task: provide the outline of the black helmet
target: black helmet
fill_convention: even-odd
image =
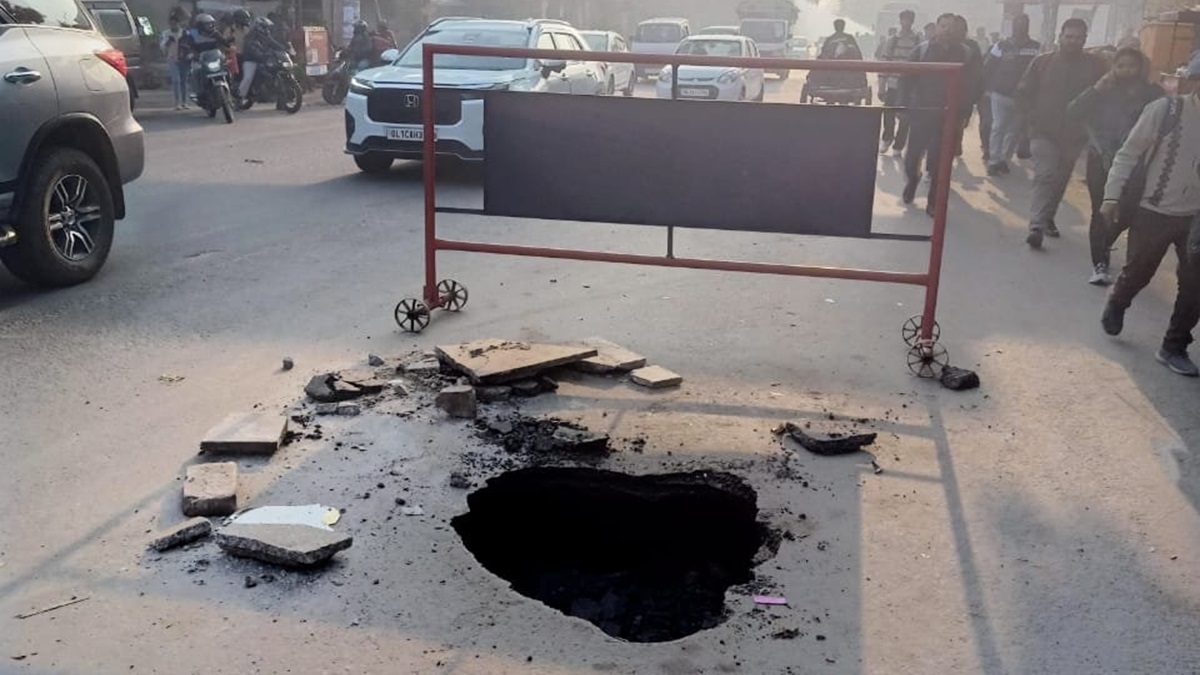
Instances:
[[[216,28],[216,21],[214,17],[207,13],[201,13],[195,17],[195,24],[201,31],[208,32],[213,32]]]
[[[239,8],[232,13],[232,22],[238,26],[245,27],[250,25],[252,17],[249,11],[243,8]]]
[[[353,24],[353,30],[354,34],[362,34],[367,32],[369,27],[366,21],[360,19]]]
[[[254,19],[253,24],[253,28],[256,30],[268,33],[274,24],[270,19],[261,16]]]

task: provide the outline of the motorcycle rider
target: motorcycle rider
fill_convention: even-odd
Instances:
[[[216,19],[211,15],[204,12],[195,17],[192,28],[187,31],[180,42],[181,54],[180,58],[190,62],[203,52],[215,49],[223,50],[229,46],[229,41],[218,32]],[[198,83],[194,83],[193,91],[200,91]]]
[[[245,40],[245,53],[242,68],[242,78],[239,86],[238,97],[244,100],[249,96],[259,63],[269,60],[273,54],[280,52],[287,52],[288,48],[273,38],[271,33],[272,23],[269,19],[261,16],[253,20],[253,25]]]
[[[353,35],[348,47],[350,62],[354,64],[354,70],[359,71],[367,69],[373,66],[378,57],[379,52],[376,51],[372,38],[368,31],[367,21],[359,20],[353,24]]]

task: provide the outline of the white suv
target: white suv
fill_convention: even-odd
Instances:
[[[372,173],[388,171],[394,159],[420,159],[422,155],[422,69],[423,45],[429,43],[500,47],[590,51],[580,33],[565,22],[549,20],[508,21],[458,18],[435,21],[401,53],[384,54],[390,65],[363,71],[354,76],[345,104],[346,148],[362,171]],[[533,59],[438,55],[435,62],[437,153],[469,160],[483,159],[483,91],[502,90],[596,95],[604,93],[608,81],[603,66],[581,52],[579,60],[539,62]]]

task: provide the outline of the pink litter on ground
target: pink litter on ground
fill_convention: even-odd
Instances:
[[[787,599],[783,597],[769,596],[762,596],[760,595],[753,598],[755,604],[766,605],[787,605]]]

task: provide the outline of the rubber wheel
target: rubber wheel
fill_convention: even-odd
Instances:
[[[354,161],[358,168],[363,172],[369,174],[381,174],[387,172],[391,167],[393,163],[393,159],[391,156],[378,153],[369,153],[354,155]]]
[[[754,100],[757,102],[763,102],[765,99],[765,82],[760,89],[760,91]]]
[[[218,108],[214,105],[210,105],[205,109],[208,118],[215,118]]]
[[[67,287],[87,281],[96,275],[108,257],[114,237],[115,210],[110,186],[102,171],[89,156],[75,149],[57,147],[50,149],[34,162],[26,190],[20,196],[20,203],[13,226],[18,236],[17,244],[0,249],[0,260],[13,275],[31,284],[50,287]],[[88,184],[83,200],[88,210],[75,212],[80,218],[94,216],[84,229],[82,222],[74,231],[64,227],[51,229],[51,209],[60,210],[62,195],[54,190],[64,178],[70,180],[71,175],[82,178]],[[59,239],[67,232],[76,232],[85,231],[91,249],[72,259],[60,251],[56,242],[72,241],[77,245],[83,245],[80,235]]]
[[[221,107],[224,119],[227,124],[232,124],[234,120],[232,97],[228,89],[224,88],[220,89]]]
[[[604,95],[609,96],[615,95],[616,91],[615,82],[615,78],[610,77],[608,80]]]
[[[339,105],[343,103],[347,94],[347,90],[341,81],[336,79],[325,82],[322,87],[322,96],[324,101],[330,105]]]
[[[301,109],[303,100],[303,90],[299,83],[293,79],[287,78],[281,84],[283,87],[283,109],[289,114],[295,114]]]
[[[631,74],[628,84],[626,88],[622,94],[626,97],[630,97],[634,96],[636,87],[638,80],[636,74]]]

